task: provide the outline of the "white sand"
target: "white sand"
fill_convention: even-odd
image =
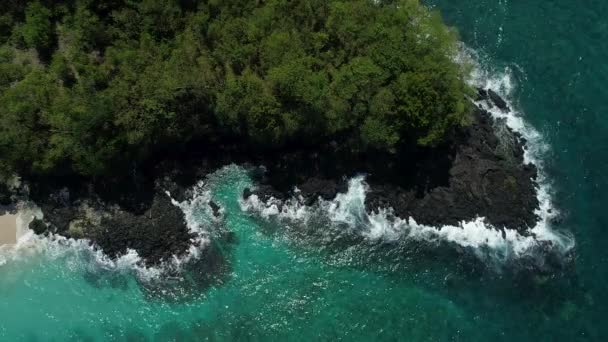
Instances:
[[[15,244],[17,241],[17,215],[13,214],[5,214],[0,216],[0,245],[7,244]]]

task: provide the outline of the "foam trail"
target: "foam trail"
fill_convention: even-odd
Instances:
[[[141,259],[134,250],[130,250],[124,255],[114,260],[110,259],[101,251],[92,247],[90,243],[86,240],[82,240],[68,239],[64,237],[56,235],[52,235],[44,237],[36,235],[32,231],[28,232],[19,239],[17,244],[0,248],[0,267],[8,263],[24,262],[37,256],[43,256],[48,263],[60,259],[65,259],[69,260],[68,264],[80,264],[80,267],[91,269],[107,270],[119,272],[134,272],[142,280],[150,280],[158,278],[163,272],[161,268],[147,267],[143,266]],[[89,257],[83,258],[84,254]]]
[[[256,212],[262,217],[267,219],[274,217],[296,221],[307,222],[311,215],[311,208],[303,204],[303,198],[298,193],[298,189],[296,188],[294,197],[284,201],[279,200],[275,198],[270,198],[265,202],[259,199],[258,195],[252,195],[246,200],[240,200],[241,209],[245,211]]]

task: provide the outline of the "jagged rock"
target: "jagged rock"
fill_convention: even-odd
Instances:
[[[245,200],[249,199],[254,193],[253,192],[250,188],[245,188],[242,195],[242,198]]]
[[[244,200],[255,194],[261,201],[265,202],[273,198],[283,200],[287,198],[289,194],[278,190],[274,187],[268,184],[261,184],[255,188],[255,192],[248,188],[244,189],[243,196]]]
[[[65,202],[65,196],[50,196],[50,200],[40,205],[43,212],[46,223],[36,219],[30,226],[37,234],[44,234],[47,230],[73,238],[86,238],[102,249],[104,253],[113,258],[125,254],[129,249],[133,249],[148,263],[152,265],[157,264],[174,256],[184,255],[189,249],[194,236],[187,227],[182,210],[171,203],[171,199],[165,193],[157,192],[153,197],[150,207],[143,212],[127,210],[115,204],[105,203],[94,197]]]
[[[477,96],[476,100],[479,101],[489,100],[488,99],[489,97],[488,92],[486,89],[482,88],[477,88]]]
[[[218,217],[222,216],[221,215],[221,208],[218,204],[213,201],[209,201],[209,205],[212,210],[213,216]]]
[[[347,191],[347,185],[346,181],[319,178],[313,177],[303,183],[298,185],[299,193],[306,201],[306,202],[310,204],[320,198],[327,200],[335,198],[338,193]]]
[[[31,229],[35,233],[39,235],[45,234],[46,233],[48,228],[46,224],[40,219],[36,218],[35,217],[29,225],[29,229]]]
[[[169,177],[164,177],[163,179],[156,182],[156,187],[158,191],[163,192],[168,192],[172,198],[178,202],[182,202],[188,199],[188,192],[184,187],[180,186]]]
[[[507,103],[496,93],[492,90],[488,88],[487,93],[490,99],[495,106],[504,111],[508,112],[509,110]]]

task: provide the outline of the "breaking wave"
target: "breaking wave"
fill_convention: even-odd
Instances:
[[[505,99],[510,109],[509,111],[503,111],[495,107],[490,106],[487,102],[481,101],[476,103],[489,112],[495,119],[503,120],[510,129],[520,134],[525,139],[524,150],[524,163],[530,163],[536,166],[538,173],[536,181],[537,185],[537,198],[539,202],[539,207],[535,212],[539,218],[536,224],[530,231],[537,239],[547,241],[553,244],[565,254],[575,247],[575,240],[571,233],[554,230],[552,224],[560,214],[558,210],[553,203],[553,192],[551,182],[545,171],[544,158],[550,150],[550,146],[545,141],[541,133],[526,121],[524,115],[513,102],[513,95],[516,88],[514,73],[512,68],[506,67],[501,70],[494,70],[482,67],[478,61],[482,58],[473,51],[464,49],[466,58],[475,66],[469,80],[470,85],[480,88],[491,89]]]

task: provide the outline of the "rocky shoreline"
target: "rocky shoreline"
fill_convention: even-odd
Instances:
[[[523,153],[524,139],[509,129],[504,122],[494,120],[486,110],[475,107],[472,125],[455,129],[444,145],[433,148],[402,149],[396,154],[379,153],[357,154],[345,150],[338,141],[330,141],[319,148],[301,147],[262,154],[252,154],[229,145],[161,163],[149,168],[150,172],[117,182],[55,181],[50,185],[46,180],[30,184],[29,191],[0,189],[0,198],[4,203],[17,200],[32,200],[42,209],[44,220],[35,220],[29,227],[39,234],[53,233],[68,237],[88,239],[110,257],[115,258],[134,249],[147,265],[158,265],[174,257],[184,256],[193,244],[200,243],[196,236],[187,226],[183,212],[173,204],[167,192],[179,202],[189,198],[188,189],[198,180],[226,164],[250,165],[252,176],[260,186],[244,192],[244,198],[256,193],[262,200],[272,197],[283,199],[291,197],[295,186],[308,204],[313,204],[319,197],[328,200],[347,190],[347,179],[363,172],[370,187],[366,205],[369,211],[392,207],[399,218],[413,217],[420,223],[436,226],[452,224],[482,216],[498,229],[507,227],[525,234],[536,222],[535,210],[539,205],[535,193],[537,170],[533,165],[524,165]],[[479,89],[479,100],[508,112],[507,104],[495,93]],[[220,215],[220,207],[211,201],[209,207],[215,215]],[[264,165],[264,171],[254,166]]]
[[[323,156],[316,153],[309,154],[285,155],[277,162],[265,164],[267,170],[261,186],[245,192],[244,199],[254,194],[264,202],[273,197],[281,200],[293,196],[292,189],[297,187],[306,204],[310,205],[320,197],[326,200],[332,199],[340,192],[346,192],[346,179],[361,173],[365,174],[370,190],[366,197],[366,205],[368,212],[391,207],[399,218],[413,217],[418,223],[433,226],[453,225],[482,216],[497,229],[515,229],[523,235],[528,235],[528,229],[534,226],[538,219],[535,212],[539,205],[536,193],[537,168],[533,165],[524,163],[524,138],[510,129],[503,120],[494,120],[488,112],[480,107],[476,107],[472,114],[473,124],[455,130],[445,145],[434,149],[413,151],[396,155],[363,156],[360,160],[344,160],[342,151],[336,150]],[[504,101],[494,92],[480,89],[478,99],[507,113],[509,109]],[[295,174],[290,181],[282,180],[286,175]]]
[[[75,239],[85,238],[90,240],[110,257],[115,258],[125,254],[130,250],[136,251],[141,258],[145,259],[148,264],[155,265],[171,259],[173,255],[180,256],[186,253],[192,244],[197,244],[197,236],[188,229],[184,216],[180,208],[174,205],[166,194],[158,192],[154,196],[151,206],[142,213],[138,213],[126,210],[114,204],[110,205],[102,202],[98,199],[77,200],[72,202],[67,199],[59,199],[54,195],[50,200],[39,204],[44,215],[44,220],[34,220],[29,226],[38,234],[43,234],[51,232]]]

